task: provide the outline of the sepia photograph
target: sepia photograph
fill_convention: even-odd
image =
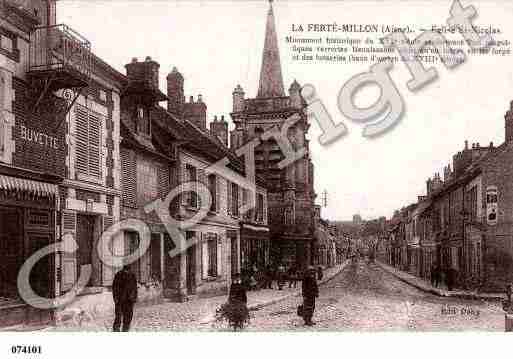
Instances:
[[[166,346],[166,333],[184,337],[194,346],[198,339],[232,347],[229,357],[262,339],[250,357],[261,358],[260,350],[272,350],[275,332],[284,334],[284,345],[296,346],[306,338],[324,348],[314,354],[328,355],[324,342],[361,340],[364,344],[386,333],[395,333],[389,343],[408,339],[429,342],[450,332],[465,343],[492,333],[504,342],[513,328],[513,72],[511,51],[513,3],[507,0],[323,0],[144,0],[0,0],[0,352],[0,357],[68,358],[71,352],[57,350],[91,342],[80,355],[107,355],[99,343],[122,343],[125,358],[140,357],[129,350],[152,332],[151,345]]]

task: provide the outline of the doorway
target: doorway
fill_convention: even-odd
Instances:
[[[97,217],[79,214],[77,216],[77,240],[78,248],[77,269],[78,277],[80,277],[82,266],[89,265],[93,265],[94,235],[96,218]],[[87,285],[90,286],[92,281],[92,275]],[[94,268],[93,270],[93,274],[94,276]]]
[[[195,281],[196,269],[196,245],[191,245],[191,242],[194,240],[196,233],[192,231],[186,231],[186,241],[188,247],[186,253],[186,279],[187,295],[195,294],[196,280]]]
[[[21,222],[22,218],[20,210],[16,208],[0,207],[0,302],[10,299],[14,299],[18,297],[17,284],[17,276],[24,257],[23,234],[22,230],[23,226]]]

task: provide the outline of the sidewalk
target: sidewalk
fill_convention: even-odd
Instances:
[[[475,291],[471,291],[457,290],[449,291],[445,289],[432,287],[430,283],[409,273],[400,270],[378,261],[375,261],[376,265],[380,266],[382,269],[391,274],[400,280],[418,289],[438,296],[447,297],[476,300],[501,300],[506,298],[504,293],[479,293]]]
[[[137,331],[172,330],[184,331],[191,330],[211,330],[211,326],[215,323],[215,313],[220,306],[227,301],[227,295],[197,299],[187,302],[179,303],[167,301],[158,304],[150,305],[141,304],[136,307],[133,323],[133,329]],[[26,327],[11,328],[10,330],[21,331],[32,331],[36,330],[51,331],[110,331],[114,314],[110,311],[102,315],[86,318],[82,321],[72,321],[63,322],[58,326],[42,328]],[[301,295],[301,282],[298,282],[297,288],[288,288],[288,282],[282,291],[275,289],[266,289],[248,292],[248,308],[253,311]],[[350,261],[347,261],[339,265],[325,270],[323,280],[319,284],[325,283],[332,279],[342,271]]]

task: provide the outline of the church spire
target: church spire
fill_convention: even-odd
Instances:
[[[281,69],[281,65],[274,17],[272,4],[273,0],[269,0],[270,5],[267,17],[265,39],[261,69],[258,92],[257,97],[261,98],[266,97],[274,97],[285,96]]]

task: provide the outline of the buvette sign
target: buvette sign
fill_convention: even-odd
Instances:
[[[47,135],[46,133],[35,130],[27,127],[21,124],[20,129],[21,133],[20,138],[24,140],[38,144],[42,146],[51,148],[56,150],[59,149],[58,139],[56,137]]]

